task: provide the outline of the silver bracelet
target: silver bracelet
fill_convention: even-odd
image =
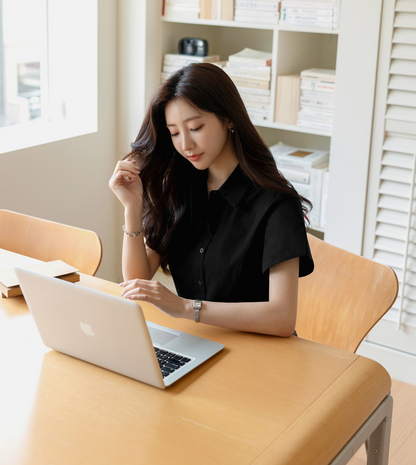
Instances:
[[[125,229],[125,225],[122,226],[122,228],[125,234],[133,238],[139,236],[142,232],[144,230],[144,226],[142,223],[142,226],[140,230],[136,232],[130,232]]]

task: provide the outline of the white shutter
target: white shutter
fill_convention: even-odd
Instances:
[[[383,138],[378,191],[376,223],[374,230],[373,253],[374,260],[391,266],[396,272],[400,285],[399,296],[386,318],[397,323],[398,328],[410,321],[416,321],[411,315],[416,315],[416,217],[415,184],[416,148],[416,0],[396,0],[389,63],[388,89],[386,93]]]

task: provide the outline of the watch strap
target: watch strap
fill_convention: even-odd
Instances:
[[[193,303],[193,307],[195,311],[195,323],[199,323],[200,321],[200,312],[202,305],[202,301],[200,300],[195,300]]]

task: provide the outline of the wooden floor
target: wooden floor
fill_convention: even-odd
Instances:
[[[389,465],[416,465],[416,386],[409,385],[395,380],[392,381],[393,412],[389,460]],[[364,445],[350,461],[347,465],[366,465],[366,454]]]

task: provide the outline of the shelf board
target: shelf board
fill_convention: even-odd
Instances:
[[[251,120],[255,126],[265,127],[275,129],[279,129],[283,130],[303,133],[322,136],[331,137],[331,131],[321,130],[320,129],[308,128],[295,125],[291,125],[273,122]]]
[[[290,26],[281,25],[277,26],[278,30],[283,31],[301,32],[310,33],[332,34],[337,34],[339,33],[339,29],[327,28],[317,27],[295,26]]]
[[[204,25],[224,27],[246,28],[250,29],[269,30],[275,30],[311,33],[334,34],[338,34],[340,29],[314,27],[294,26],[288,26],[272,24],[268,24],[248,22],[241,22],[205,19],[197,19],[199,20],[191,19],[184,19],[161,16],[162,22],[178,23],[187,24]]]
[[[219,20],[205,19],[197,19],[199,20],[191,19],[184,19],[169,17],[162,16],[162,22],[180,23],[187,24],[204,25],[225,27],[246,28],[265,30],[274,30],[278,26],[274,24],[259,24],[247,22],[247,23],[240,22]]]

